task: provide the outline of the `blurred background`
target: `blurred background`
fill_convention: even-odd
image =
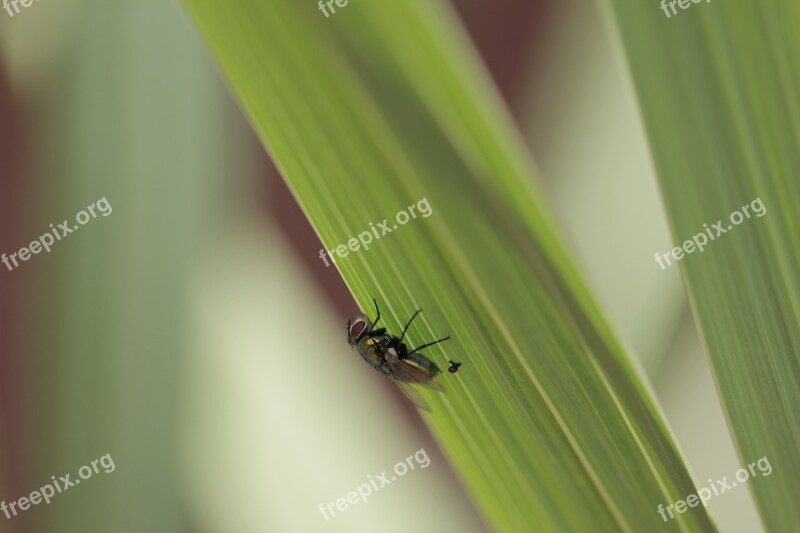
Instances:
[[[11,17],[0,10],[0,251],[9,255],[104,196],[114,209],[12,271],[0,268],[0,500],[13,501],[107,453],[117,467],[9,520],[0,514],[0,532],[133,532],[486,531],[486,526],[414,408],[346,346],[343,322],[359,311],[334,267],[327,268],[318,256],[322,246],[234,103],[198,36],[177,3],[74,0],[66,4],[44,0]],[[652,257],[672,246],[632,87],[606,15],[595,3],[512,0],[457,0],[454,5],[531,147],[576,258],[622,340],[649,379],[697,480],[718,479],[739,468],[676,267],[662,272]],[[327,521],[318,510],[423,447],[432,462]],[[709,502],[722,531],[761,531],[748,491],[740,490]]]

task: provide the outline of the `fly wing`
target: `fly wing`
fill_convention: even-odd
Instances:
[[[393,384],[395,384],[406,397],[417,407],[428,412],[432,412],[432,409],[425,399],[412,386],[391,377],[392,376],[387,376]]]
[[[413,384],[418,384],[430,389],[440,392],[445,392],[444,388],[433,380],[431,376],[424,371],[421,367],[417,366],[408,360],[403,360],[399,359],[395,350],[392,347],[383,354],[391,372],[391,377],[396,381]]]

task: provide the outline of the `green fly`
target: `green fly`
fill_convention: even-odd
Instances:
[[[419,408],[430,411],[430,407],[411,385],[420,385],[439,392],[446,390],[433,380],[441,371],[435,363],[417,352],[423,349],[449,339],[448,337],[431,342],[409,351],[402,341],[411,323],[420,311],[415,312],[408,322],[399,338],[386,332],[386,328],[375,328],[381,316],[376,300],[373,300],[377,315],[374,321],[370,321],[366,316],[362,315],[347,320],[348,343],[356,348],[364,360],[374,368],[383,374],[393,383]]]

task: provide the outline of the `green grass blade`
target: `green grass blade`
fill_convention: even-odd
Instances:
[[[800,477],[800,419],[796,413],[800,402],[800,164],[800,32],[800,4],[793,0],[702,2],[667,18],[656,3],[615,0],[616,14],[636,84],[676,245],[680,244],[720,219],[727,230],[730,214],[759,197],[767,211],[763,218],[755,216],[710,243],[703,253],[684,256],[680,263],[723,404],[744,468],[766,455],[774,473],[746,482],[754,494],[766,527],[772,531],[800,531],[800,508],[796,504],[797,481]]]
[[[450,14],[431,1],[353,2],[326,20],[313,3],[288,2],[185,0],[248,115],[325,245],[333,248],[426,197],[432,211],[374,242],[371,248],[339,259],[337,265],[364,310],[370,310],[373,295],[381,302],[386,326],[396,332],[418,306],[425,310],[408,335],[412,346],[450,333],[454,339],[426,352],[443,367],[448,356],[465,363],[459,374],[440,377],[447,394],[425,393],[435,411],[426,419],[494,528],[505,531],[641,531],[645,530],[710,531],[714,528],[702,506],[665,524],[655,509],[694,492],[692,481],[656,409],[585,288],[557,236],[533,178],[535,174],[522,143]]]

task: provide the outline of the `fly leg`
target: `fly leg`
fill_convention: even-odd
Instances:
[[[451,338],[449,336],[442,339],[437,340],[423,345],[412,350],[408,355],[414,354],[419,352],[421,350],[447,340]]]
[[[372,330],[368,333],[367,333],[365,337],[370,338],[381,336],[385,334],[386,333],[386,329],[384,328],[380,328],[376,330]]]
[[[407,324],[405,326],[400,337],[398,342],[402,343],[402,341],[410,325],[416,316],[420,313],[421,313],[421,309],[415,312],[409,320]]]
[[[381,317],[377,302],[374,298],[373,301],[377,315],[375,319],[372,323],[372,328],[374,328],[376,324],[377,324]]]

